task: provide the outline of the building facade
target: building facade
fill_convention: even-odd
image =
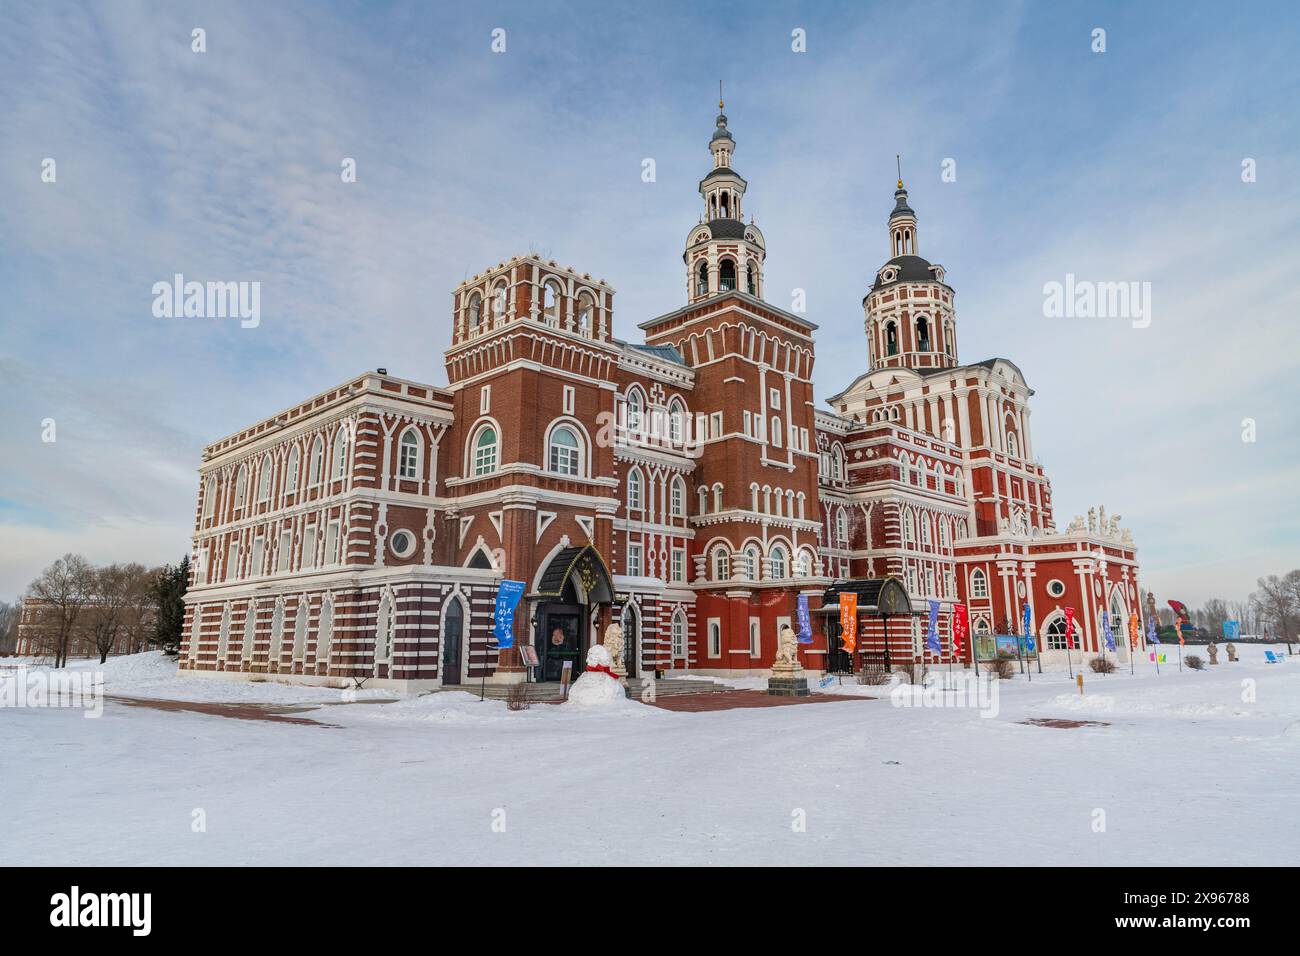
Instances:
[[[709,145],[713,166],[698,186],[704,210],[684,246],[686,305],[640,323],[642,344],[613,336],[614,290],[604,281],[529,254],[497,263],[454,289],[445,388],[368,372],[204,448],[182,664],[185,671],[308,682],[357,681],[406,689],[558,678],[567,660],[580,671],[588,648],[614,620],[624,625],[628,672],[765,673],[774,657],[778,627],[794,620],[800,594],[816,612],[813,641],[799,649],[810,671],[843,666],[833,595],[856,582],[898,580],[910,605],[892,621],[866,607],[859,619],[857,648],[897,663],[949,661],[952,603],[967,603],[973,632],[987,635],[1017,624],[1027,602],[1048,661],[1064,652],[1064,608],[1073,607],[1082,653],[1099,649],[1101,610],[1124,618],[1137,607],[1136,550],[1116,519],[1076,519],[1064,533],[1054,528],[1050,482],[1031,452],[1027,382],[1017,366],[1001,357],[968,365],[958,361],[955,298],[941,267],[919,257],[916,218],[900,181],[887,227],[889,253],[863,300],[868,370],[819,410],[813,396],[814,324],[763,299],[766,238],[744,209],[748,184],[731,165],[736,143],[721,112]],[[504,578],[526,584],[511,649],[498,649],[492,635],[494,594]],[[942,654],[924,647],[927,600],[941,601]],[[529,675],[519,645],[536,649],[538,664]]]

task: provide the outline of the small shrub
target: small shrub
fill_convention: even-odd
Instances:
[[[1093,672],[1101,674],[1107,674],[1115,672],[1117,668],[1115,662],[1107,658],[1098,656],[1093,658],[1089,661],[1089,666]]]
[[[1189,655],[1184,658],[1185,665],[1194,670],[1201,670],[1204,666],[1204,661],[1199,655]]]
[[[528,685],[525,683],[516,683],[509,686],[506,698],[507,707],[509,711],[520,711],[529,709],[530,703],[528,696]]]
[[[1015,670],[1013,663],[1014,659],[1008,656],[1000,655],[996,659],[989,661],[987,669],[990,674],[995,676],[1001,680],[1009,680],[1013,677]]]
[[[926,676],[928,672],[928,665],[924,662],[919,663],[911,662],[907,662],[899,666],[898,670],[910,684],[919,685],[924,684]]]

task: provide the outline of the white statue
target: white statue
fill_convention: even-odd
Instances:
[[[788,671],[801,670],[803,666],[799,663],[797,648],[797,634],[787,623],[782,626],[778,634],[777,651],[773,664],[773,671]]]
[[[626,670],[624,662],[624,637],[623,630],[618,622],[613,622],[606,629],[604,634],[603,645],[607,650],[612,661],[612,670],[622,678],[626,676]]]
[[[1107,534],[1108,525],[1105,505],[1099,507],[1098,532],[1103,535]]]
[[[1108,535],[1111,537],[1116,537],[1120,531],[1120,521],[1123,516],[1116,514],[1110,518],[1110,523],[1108,529]]]
[[[1074,517],[1066,529],[1066,533],[1079,533],[1085,531],[1085,521],[1084,516],[1080,515]]]
[[[1087,529],[1089,533],[1094,533],[1096,529],[1096,509],[1090,507],[1087,513]]]

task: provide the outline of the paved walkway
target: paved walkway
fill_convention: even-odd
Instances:
[[[237,719],[287,723],[334,728],[340,726],[304,717],[289,716],[320,709],[320,705],[292,706],[246,703],[195,702],[105,695],[105,699],[130,706],[173,712],[191,712]]]

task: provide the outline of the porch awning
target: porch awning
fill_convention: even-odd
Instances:
[[[590,545],[563,548],[551,560],[541,578],[537,591],[529,598],[546,599],[560,597],[568,580],[573,576],[577,585],[585,592],[589,603],[607,603],[612,601],[614,592],[608,568],[597,550]]]
[[[858,612],[876,615],[903,615],[917,613],[913,608],[903,584],[895,578],[888,577],[880,579],[854,579],[837,582],[826,590],[819,613],[827,614],[832,613],[838,614],[840,593],[853,593],[857,595]]]

